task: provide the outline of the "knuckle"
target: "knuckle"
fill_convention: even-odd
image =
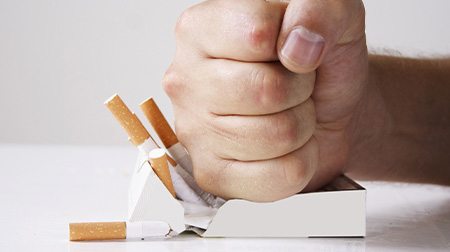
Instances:
[[[273,127],[274,129],[273,141],[278,143],[279,149],[285,153],[289,152],[293,150],[293,148],[298,147],[299,133],[299,124],[295,117],[291,111],[287,111],[280,113],[274,121],[275,126]]]
[[[277,109],[282,108],[288,97],[287,90],[283,76],[277,72],[266,69],[262,70],[258,69],[252,72],[251,77],[251,85],[254,89],[255,99],[257,105],[272,111]]]
[[[311,179],[317,170],[319,157],[318,154],[319,153],[317,141],[313,137],[309,142],[301,148],[294,152],[290,154],[288,158],[284,167],[284,171],[285,179],[287,187],[297,192],[304,189]]]
[[[289,186],[296,186],[304,183],[304,182],[308,177],[308,166],[306,161],[299,158],[294,158],[283,167],[285,177],[286,185]]]
[[[311,99],[308,99],[306,102],[286,112],[287,119],[285,119],[286,127],[280,136],[281,142],[282,140],[284,144],[284,148],[288,151],[292,151],[303,146],[310,140],[314,133],[316,126],[316,121],[314,105]],[[287,120],[290,118],[290,121]]]
[[[247,30],[247,36],[246,36],[252,50],[265,54],[268,56],[272,55],[275,49],[278,33],[278,26],[273,22],[269,19],[259,18],[253,18],[250,20],[250,24]]]
[[[167,95],[172,99],[178,96],[178,95],[183,89],[183,83],[181,80],[181,78],[178,73],[171,68],[169,68],[164,75],[163,78],[162,82],[163,88]]]

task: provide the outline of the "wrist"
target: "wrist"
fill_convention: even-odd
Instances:
[[[391,132],[393,123],[385,102],[378,84],[382,82],[383,72],[380,64],[382,56],[373,55],[369,55],[367,84],[362,94],[361,99],[350,121],[347,131],[349,146],[349,153],[347,162],[344,169],[344,172],[361,179],[370,178],[372,179],[378,176],[376,173],[377,160],[376,155],[382,151],[383,147],[383,142]],[[369,166],[373,168],[362,169],[361,167],[366,167]]]
[[[350,144],[349,159],[345,169],[347,173],[357,179],[386,180],[412,182],[450,184],[450,173],[448,167],[450,160],[448,153],[450,142],[450,134],[448,130],[450,123],[448,119],[450,104],[449,96],[450,92],[450,87],[447,82],[450,77],[448,69],[450,60],[424,60],[392,57],[386,56],[369,56],[369,79],[367,88],[353,117],[349,131]]]

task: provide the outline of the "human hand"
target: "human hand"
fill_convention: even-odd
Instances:
[[[353,116],[367,84],[367,53],[364,29],[364,7],[360,0],[292,0],[288,3],[275,1],[251,0],[210,0],[197,5],[185,11],[178,21],[176,29],[177,47],[175,58],[164,78],[164,89],[172,101],[176,120],[175,125],[178,137],[190,153],[194,168],[194,175],[199,185],[205,190],[225,198],[241,198],[257,201],[272,201],[292,195],[300,191],[317,189],[341,173],[346,160],[349,141],[348,134]]]

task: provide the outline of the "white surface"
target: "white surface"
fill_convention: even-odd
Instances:
[[[367,189],[367,238],[335,238],[261,239],[199,238],[194,235],[183,235],[170,240],[97,242],[68,242],[68,223],[79,221],[100,221],[125,220],[127,213],[127,192],[129,179],[135,160],[136,150],[132,147],[46,146],[0,145],[0,165],[2,172],[0,179],[0,251],[87,251],[91,252],[102,251],[199,251],[369,251],[448,251],[450,247],[450,188],[426,185],[417,185],[382,183],[362,183]]]
[[[119,92],[132,109],[143,119],[137,105],[152,94],[171,123],[173,118],[169,100],[163,92],[160,83],[165,70],[171,62],[175,49],[173,30],[178,15],[186,8],[199,0],[39,0],[1,0],[0,5],[0,114],[5,123],[0,123],[0,142],[33,143],[124,144],[124,133],[104,106],[103,101],[115,92]],[[369,45],[375,48],[390,48],[409,54],[450,54],[449,14],[450,0],[365,0],[367,12],[367,33]],[[33,130],[28,129],[33,124]]]
[[[134,238],[141,239],[149,237],[164,237],[169,234],[171,229],[169,225],[167,223],[158,221],[153,221],[149,222],[127,222],[126,225],[126,235],[127,239]]]

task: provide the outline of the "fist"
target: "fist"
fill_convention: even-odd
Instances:
[[[190,154],[194,169],[194,176],[202,189],[225,198],[240,198],[256,201],[272,201],[287,197],[303,190],[315,190],[341,173],[347,159],[350,125],[367,83],[367,53],[364,30],[364,7],[360,0],[306,0],[276,1],[252,0],[210,0],[190,8],[183,13],[176,26],[177,49],[175,57],[163,80],[164,89],[172,101],[177,135]]]

